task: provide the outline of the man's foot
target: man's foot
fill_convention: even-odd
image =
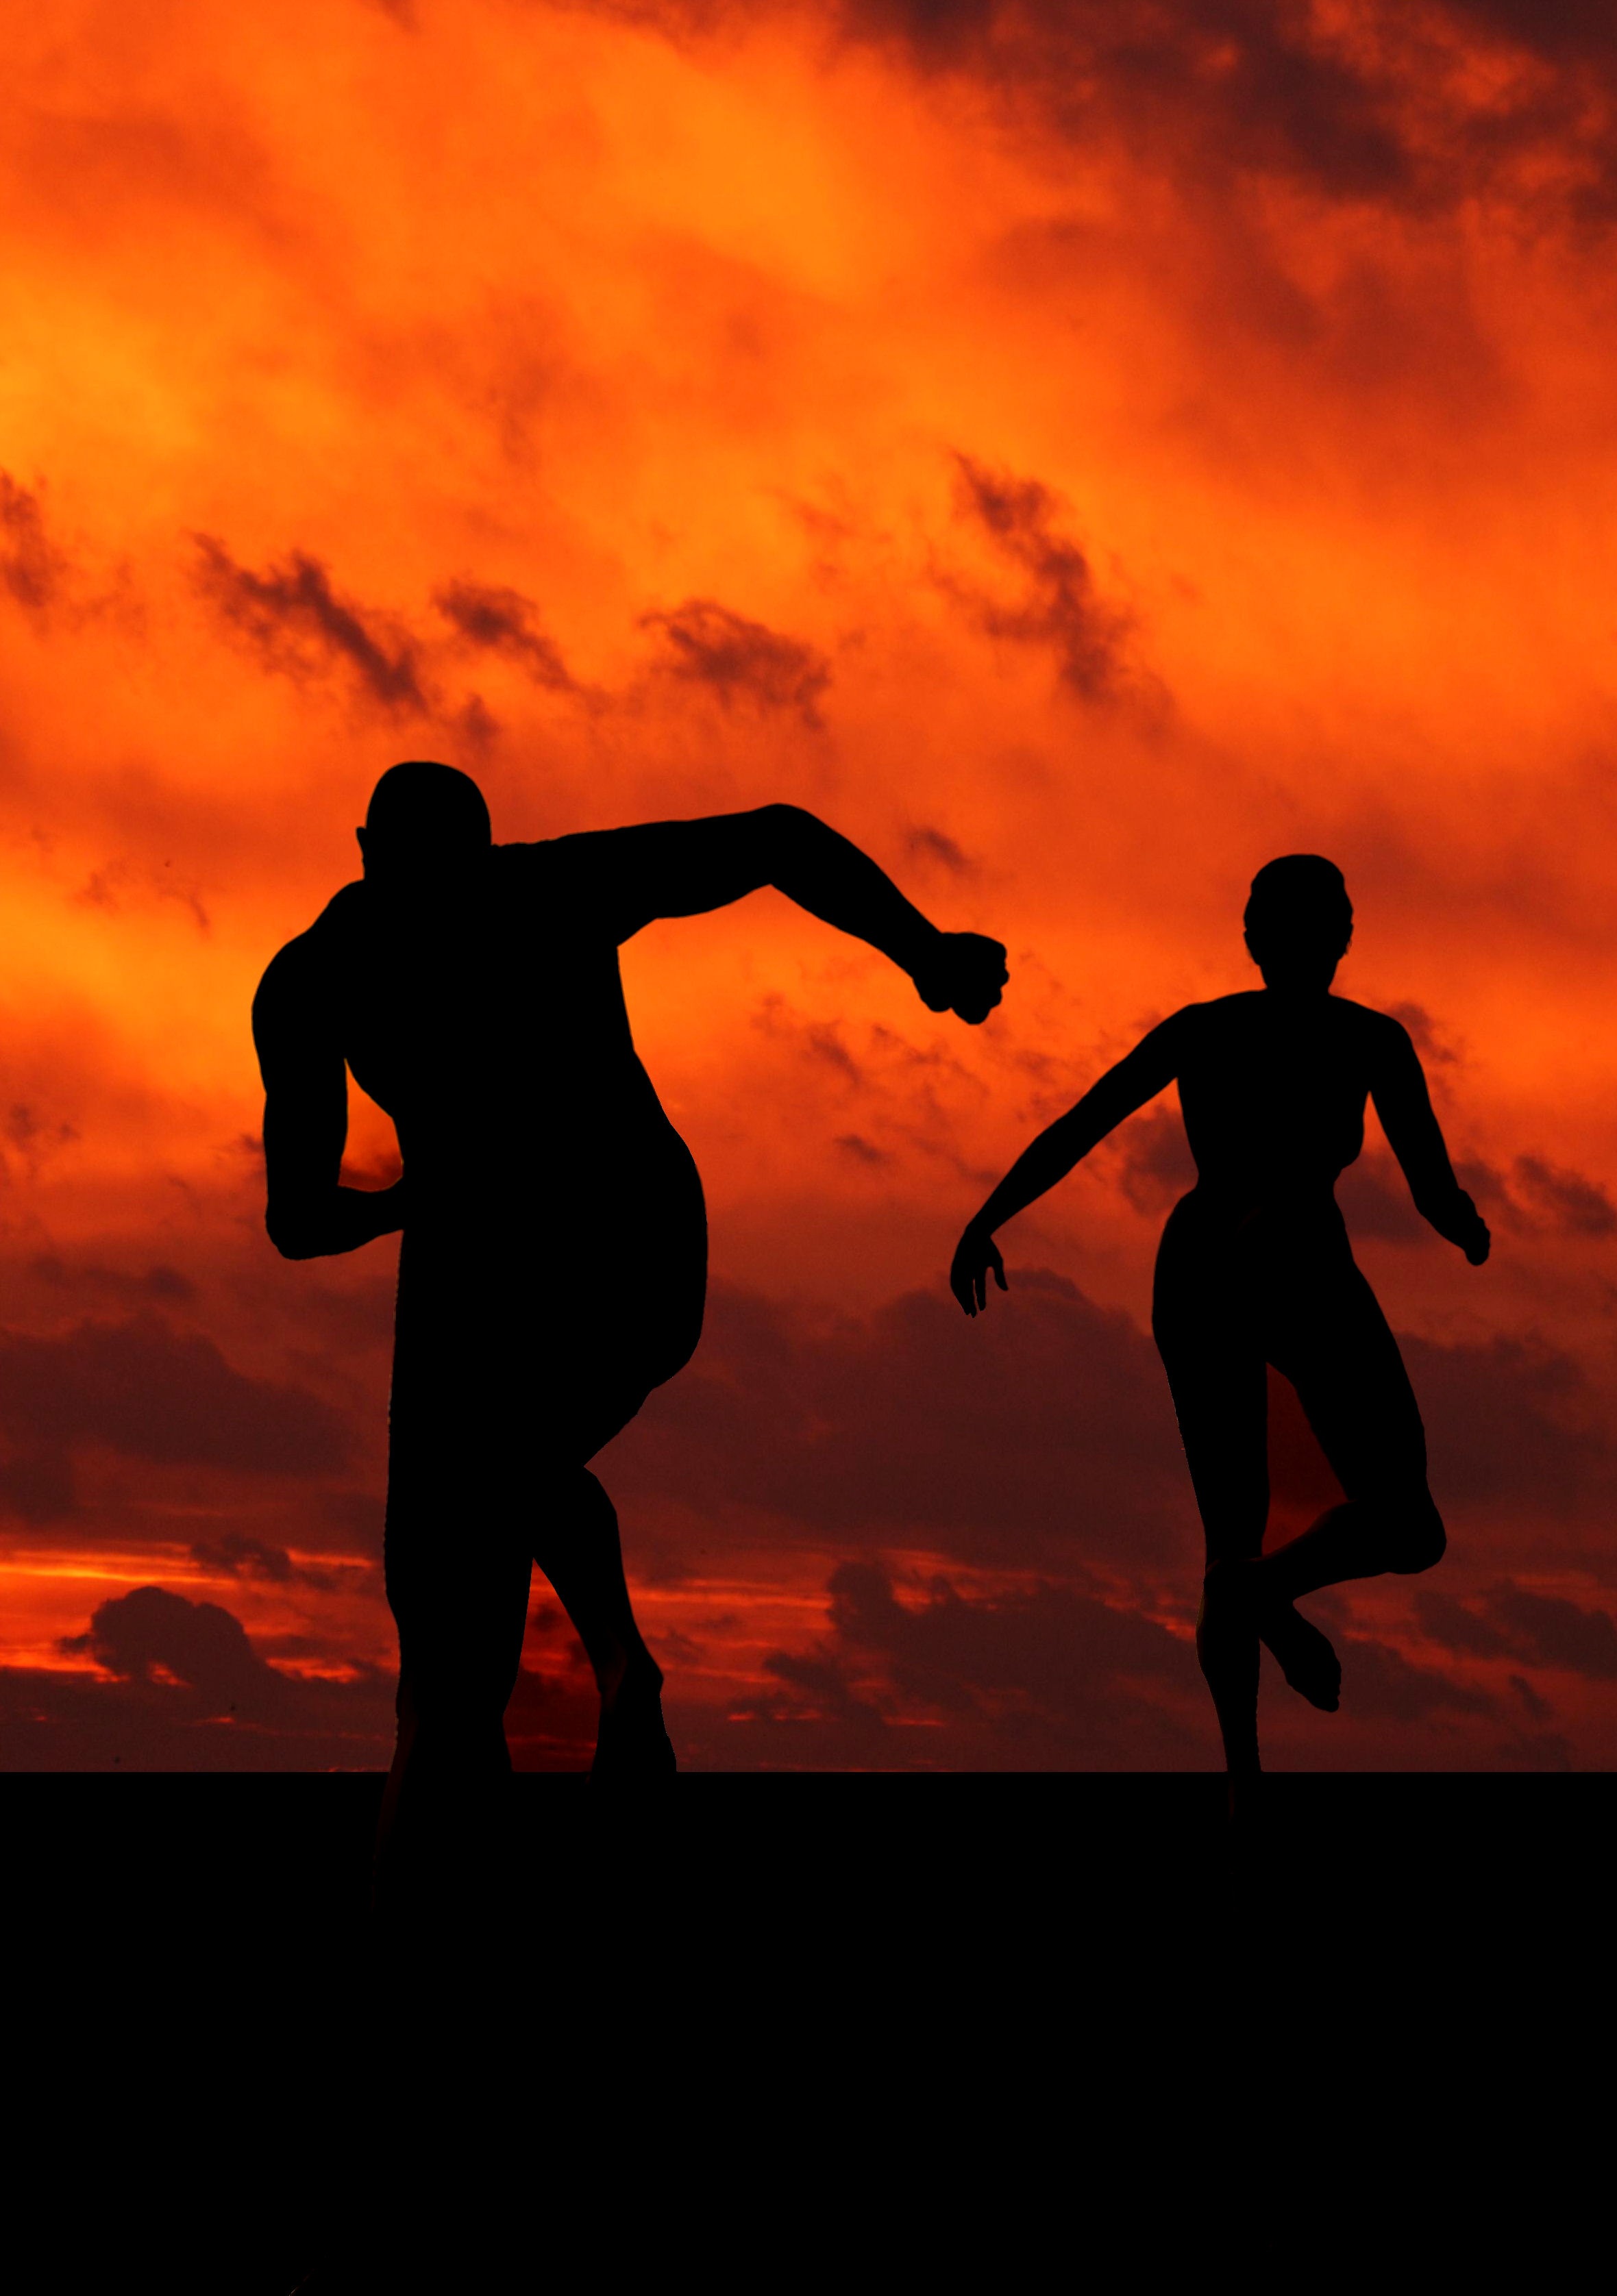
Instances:
[[[603,1702],[595,1751],[590,1774],[591,1778],[633,1782],[671,1776],[677,1773],[677,1759],[665,1726],[661,1706],[661,1677],[654,1682],[632,1686],[626,1683],[609,1702]]]
[[[1342,1675],[1340,1659],[1327,1636],[1301,1616],[1291,1603],[1259,1610],[1257,1620],[1260,1636],[1277,1661],[1288,1684],[1318,1710],[1335,1711],[1339,1708]]]

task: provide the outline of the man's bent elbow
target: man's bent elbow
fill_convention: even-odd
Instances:
[[[306,1260],[322,1255],[329,1247],[317,1240],[310,1223],[273,1210],[266,1214],[265,1226],[270,1241],[281,1256],[291,1261]]]
[[[782,801],[758,808],[751,816],[773,858],[783,858],[793,852],[817,832],[823,832],[825,826],[815,815],[796,805]]]

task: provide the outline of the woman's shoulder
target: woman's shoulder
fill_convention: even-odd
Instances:
[[[1326,1001],[1335,1025],[1367,1043],[1381,1047],[1406,1046],[1413,1044],[1407,1026],[1393,1015],[1333,993]]]

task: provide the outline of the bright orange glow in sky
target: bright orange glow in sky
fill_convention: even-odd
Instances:
[[[860,840],[937,921],[1006,939],[1013,988],[981,1032],[930,1016],[884,961],[765,895],[711,919],[653,926],[625,953],[636,1040],[708,1185],[717,1296],[702,1353],[604,1460],[683,1753],[694,1767],[1212,1767],[1217,1740],[1189,1655],[1196,1525],[1145,1317],[1153,1249],[1178,1170],[1173,1111],[1149,1111],[1004,1239],[1030,1280],[967,1328],[943,1291],[951,1242],[989,1176],[1156,1016],[1248,981],[1238,916],[1251,873],[1276,852],[1323,850],[1344,867],[1359,920],[1342,989],[1412,1019],[1451,1143],[1498,1234],[1482,1274],[1417,1226],[1376,1138],[1342,1198],[1425,1407],[1450,1556],[1430,1578],[1375,1582],[1319,1605],[1347,1639],[1345,1710],[1326,1718],[1266,1692],[1268,1754],[1277,1767],[1604,1767],[1617,1751],[1614,1010],[1612,291],[1617,33],[1544,26],[1524,0],[1118,5],[539,5],[539,0],[285,0],[275,7],[78,0],[9,23],[0,98],[0,1761],[10,1767],[372,1765],[386,1759],[391,1635],[377,1570],[393,1248],[291,1267],[264,1240],[249,1001],[265,962],[357,869],[351,829],[387,763],[437,755],[477,775],[506,839],[789,798]],[[528,1760],[576,1765],[589,1712],[576,1656],[541,1589],[513,1730]],[[1320,1466],[1282,1415],[1278,1514],[1317,1502]],[[390,1128],[357,1112],[354,1167],[386,1170]]]

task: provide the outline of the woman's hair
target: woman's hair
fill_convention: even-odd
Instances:
[[[1352,934],[1353,911],[1342,872],[1326,858],[1301,853],[1279,857],[1264,865],[1253,879],[1244,918],[1247,937],[1255,948],[1303,947],[1340,957],[1347,948]]]

